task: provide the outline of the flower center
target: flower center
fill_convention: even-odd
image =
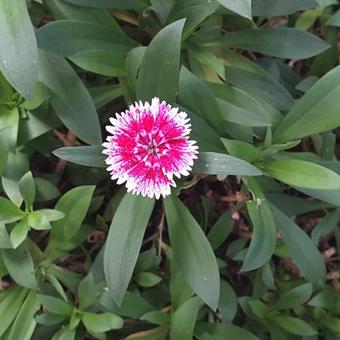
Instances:
[[[159,152],[159,148],[157,146],[154,142],[153,140],[152,143],[151,141],[148,145],[147,152],[150,156],[151,154],[155,155]]]

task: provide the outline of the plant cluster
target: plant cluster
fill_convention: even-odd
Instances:
[[[50,339],[55,340],[107,339],[174,340],[336,339],[340,333],[340,181],[339,143],[340,109],[340,72],[337,33],[340,22],[339,2],[334,0],[0,0],[0,340]]]

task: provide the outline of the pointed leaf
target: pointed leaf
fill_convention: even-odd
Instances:
[[[31,255],[28,250],[27,245],[24,243],[15,250],[7,249],[1,251],[2,258],[7,269],[13,280],[17,282],[21,286],[33,289],[37,289],[37,283],[34,272],[34,264]]]
[[[220,175],[225,175],[248,176],[260,176],[261,172],[255,167],[249,163],[245,161],[232,156],[220,153],[208,152],[199,152],[198,159],[194,162],[193,171],[195,173],[201,174]]]
[[[157,97],[170,103],[174,103],[177,92],[180,67],[181,35],[185,20],[179,20],[163,28],[153,39],[149,45],[144,55],[143,61],[141,66],[137,83],[137,99],[149,101],[154,97]]]
[[[145,230],[153,209],[155,201],[154,200],[134,195],[128,193],[124,197],[119,205],[117,210],[113,218],[105,246],[104,255],[104,269],[106,281],[115,302],[119,305],[121,304],[129,283],[131,279],[141,246]]]
[[[145,0],[65,0],[68,2],[79,6],[98,7],[117,9],[143,10],[144,9],[148,6],[148,2]]]
[[[265,171],[274,178],[290,185],[297,186],[302,188],[331,190],[340,189],[340,176],[332,170],[314,163],[299,160],[287,159],[272,162],[265,165]]]
[[[70,130],[83,140],[89,144],[98,145],[102,142],[101,130],[97,112],[93,101],[87,89],[71,66],[64,58],[45,52],[40,51],[39,60],[39,79],[49,88],[51,97],[50,102],[57,115],[66,126]]]
[[[319,288],[323,286],[326,273],[325,263],[319,251],[315,246],[313,242],[307,234],[288,217],[279,210],[275,206],[271,205],[275,220],[278,224],[279,228],[283,233],[283,240],[288,250],[288,254],[293,260],[306,279],[312,283],[314,287]]]
[[[30,208],[35,200],[36,190],[35,184],[32,173],[33,172],[29,171],[21,178],[18,184],[19,190],[20,193],[24,200],[26,204],[27,208]]]
[[[253,178],[246,178],[245,182],[248,189],[252,194],[253,200],[247,202],[248,213],[253,224],[253,232],[251,242],[248,250],[241,270],[248,271],[259,268],[269,262],[274,252],[276,244],[276,225],[270,208],[267,203],[262,189],[258,182]]]
[[[250,19],[252,18],[251,11],[251,0],[218,0],[219,3],[223,6],[235,13],[247,18]]]
[[[34,30],[30,19],[25,0],[14,1],[12,0],[1,0],[0,5],[0,71],[11,84],[21,95],[27,99],[33,98],[38,72],[38,56],[37,43],[35,37]]]
[[[122,328],[124,321],[123,319],[116,315],[111,313],[103,313],[99,314],[89,313],[83,313],[82,320],[86,328],[91,332],[100,333],[109,331],[109,330]]]
[[[330,130],[340,126],[339,106],[340,90],[339,78],[340,76],[340,65],[330,71],[324,76],[300,99],[296,103],[291,110],[285,117],[274,133],[273,138],[276,143],[282,143],[287,141],[299,139],[317,133]]]
[[[220,284],[219,279],[219,272],[215,256],[210,244],[201,228],[182,202],[176,196],[170,196],[164,200],[165,211],[168,225],[171,244],[174,254],[175,259],[187,282],[196,294],[208,305],[213,309],[216,310],[218,304]]]
[[[257,52],[276,57],[294,59],[304,59],[312,57],[321,53],[330,47],[329,45],[313,34],[292,28],[270,28],[266,29],[258,29],[244,30],[228,33],[225,37],[215,40],[206,41],[206,46],[219,46],[249,50],[255,52]]]
[[[103,147],[101,146],[81,146],[79,147],[63,147],[53,151],[53,154],[59,158],[73,163],[91,167],[103,167],[103,168],[107,167],[105,160],[107,156],[102,153]]]
[[[194,328],[199,311],[203,304],[201,300],[197,297],[193,297],[185,302],[173,313],[171,318],[170,335],[171,339],[189,340],[193,339],[193,334]]]

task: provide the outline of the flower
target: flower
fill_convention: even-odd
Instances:
[[[171,186],[175,187],[174,175],[180,179],[181,175],[188,176],[199,149],[195,141],[189,140],[189,134],[191,130],[187,114],[173,107],[165,102],[160,102],[159,98],[153,98],[151,105],[147,102],[140,102],[130,106],[128,110],[120,114],[116,114],[116,118],[110,118],[110,125],[105,128],[110,134],[103,144],[104,148],[103,153],[107,155],[106,162],[112,179],[117,180],[118,185],[126,182],[127,191],[136,194],[159,199],[162,194],[163,198],[171,193]]]

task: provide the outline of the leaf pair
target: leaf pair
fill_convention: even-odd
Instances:
[[[169,197],[164,201],[171,243],[175,257],[186,280],[196,294],[213,309],[217,307],[219,295],[219,273],[214,253],[201,228],[181,202],[176,197]],[[141,246],[145,230],[154,206],[154,201],[143,197],[126,194],[122,200],[112,221],[108,238],[105,246],[104,259],[104,268],[107,283],[117,304],[121,304],[131,278]]]

